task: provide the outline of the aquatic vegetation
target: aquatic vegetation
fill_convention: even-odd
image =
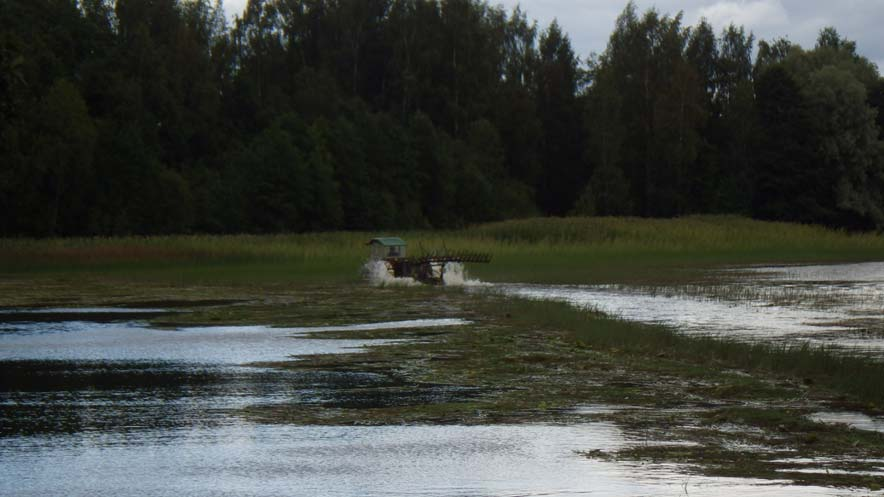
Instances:
[[[884,377],[884,363],[802,343],[749,343],[715,337],[682,335],[675,329],[662,326],[628,322],[599,313],[575,308],[565,303],[538,301],[519,301],[501,304],[515,316],[530,316],[531,322],[544,323],[551,328],[570,330],[578,344],[592,348],[600,348],[645,356],[676,360],[699,366],[722,367],[784,375],[805,383],[810,383],[853,396],[857,402],[884,409],[884,389],[881,382]]]
[[[881,375],[884,365],[857,358],[845,358],[820,350],[766,346],[682,336],[667,328],[627,322],[555,302],[513,299],[490,293],[465,293],[450,290],[441,292],[464,315],[470,315],[475,324],[468,327],[442,328],[430,336],[397,335],[418,340],[374,347],[357,354],[316,355],[274,365],[287,371],[366,372],[394,379],[397,387],[340,392],[343,398],[328,397],[308,406],[298,403],[246,407],[241,413],[248,419],[271,423],[319,425],[477,424],[514,423],[543,420],[572,423],[587,419],[612,422],[643,443],[595,453],[593,457],[619,461],[681,462],[703,474],[792,480],[806,484],[847,484],[850,475],[826,475],[792,472],[792,463],[778,462],[784,450],[809,456],[854,457],[857,472],[875,467],[863,459],[884,457],[884,446],[879,434],[854,434],[845,426],[821,425],[804,417],[836,403],[874,413],[880,411],[881,394],[873,375]],[[632,406],[599,410],[573,410],[574,405]],[[857,391],[850,379],[863,378],[870,388]],[[882,483],[874,476],[855,481],[868,487]],[[365,338],[363,334],[338,333],[332,337]],[[391,403],[389,395],[403,395],[404,402]],[[396,289],[393,294],[408,295],[410,289]],[[432,393],[440,388],[454,397]]]
[[[814,226],[756,221],[732,216],[696,216],[677,219],[597,218],[552,218],[519,220],[481,225],[454,231],[413,232],[399,233],[408,239],[411,254],[440,249],[455,251],[472,250],[494,254],[494,263],[469,268],[471,274],[487,281],[586,283],[646,282],[651,284],[697,277],[684,270],[726,264],[785,262],[868,260],[879,257],[884,249],[884,237],[874,234],[852,234]],[[53,239],[0,239],[0,272],[21,277],[90,273],[150,281],[175,281],[189,284],[248,283],[286,283],[310,284],[358,281],[367,253],[365,242],[378,233],[341,232],[291,235],[181,236]]]
[[[857,445],[849,427],[815,424],[805,416],[832,408],[878,415],[884,405],[884,364],[805,345],[743,343],[712,337],[687,336],[669,327],[627,322],[563,303],[516,299],[480,289],[372,286],[362,282],[359,270],[366,256],[364,232],[309,235],[45,240],[0,240],[0,302],[1,306],[173,308],[181,312],[149,317],[152,326],[140,339],[180,329],[201,331],[205,325],[220,326],[245,343],[248,327],[260,326],[278,342],[289,339],[285,328],[299,327],[306,340],[378,341],[358,353],[317,345],[316,354],[285,361],[274,344],[247,366],[307,380],[312,391],[285,391],[271,402],[244,401],[229,413],[249,422],[316,426],[428,424],[489,425],[541,421],[582,422],[588,419],[613,423],[638,440],[655,441],[644,446],[606,449],[596,456],[631,461],[685,462],[704,474],[726,474],[832,485],[844,485],[851,475],[804,474],[794,461],[782,462],[778,451],[786,448],[813,457],[884,457],[880,439],[862,435]],[[848,295],[836,292],[827,297],[784,281],[768,288],[730,286],[736,275],[719,270],[710,279],[708,268],[752,262],[874,259],[884,246],[882,237],[726,217],[700,217],[674,220],[594,219],[525,220],[479,226],[458,231],[406,234],[416,249],[436,247],[492,252],[494,264],[469,270],[486,281],[553,281],[625,285],[649,293],[732,302],[766,299],[774,304],[825,307]],[[375,329],[350,324],[406,321],[418,319],[460,319],[454,327]],[[635,407],[581,415],[575,405],[631,405]],[[351,385],[322,386],[331,378],[355,378]],[[870,489],[882,482],[873,475],[858,482]],[[796,430],[797,436],[785,437],[778,426]],[[872,466],[860,464],[851,469],[868,472]],[[762,422],[767,410],[775,421]]]

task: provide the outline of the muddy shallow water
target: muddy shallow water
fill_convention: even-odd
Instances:
[[[495,287],[507,294],[527,298],[558,300],[597,310],[629,320],[670,325],[682,332],[726,337],[744,340],[824,345],[884,358],[884,263],[807,266],[757,267],[718,271],[691,285],[638,287],[617,285],[499,285]]]
[[[0,495],[145,496],[276,496],[281,495],[338,496],[411,495],[434,496],[592,495],[849,495],[851,490],[788,486],[788,482],[698,477],[682,466],[602,461],[580,455],[594,450],[611,451],[647,441],[632,439],[612,424],[593,420],[599,409],[585,408],[584,420],[569,424],[537,424],[477,426],[291,426],[262,424],[238,415],[239,408],[282,403],[298,405],[342,405],[348,401],[335,392],[389,384],[390,378],[368,373],[287,371],[253,366],[305,354],[350,352],[381,342],[369,340],[323,340],[299,335],[332,331],[470,326],[470,322],[452,319],[367,323],[321,328],[276,328],[252,326],[157,329],[140,320],[145,309],[67,309],[56,312],[3,312],[0,323]],[[425,385],[409,394],[421,401],[446,401],[464,394],[442,385]],[[557,299],[601,290],[582,287],[563,287]],[[527,295],[538,288],[519,286],[516,291]]]

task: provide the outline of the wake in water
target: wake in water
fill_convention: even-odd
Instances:
[[[365,279],[371,284],[378,287],[393,286],[403,286],[408,287],[421,285],[422,283],[410,277],[395,277],[391,268],[382,260],[369,260],[363,265],[362,272]],[[461,287],[470,286],[485,286],[490,284],[478,280],[468,278],[463,263],[447,263],[444,268],[443,277],[442,279],[445,286]]]

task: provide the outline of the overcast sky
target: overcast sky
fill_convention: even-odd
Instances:
[[[819,30],[828,25],[835,26],[843,36],[857,41],[859,53],[877,63],[880,71],[884,63],[884,0],[635,0],[640,13],[654,6],[661,13],[675,14],[680,11],[684,12],[686,24],[693,25],[703,16],[719,31],[730,23],[744,26],[755,33],[757,39],[771,39],[782,36],[807,48],[812,48]],[[490,4],[500,4],[509,10],[519,4],[529,17],[538,21],[543,28],[555,18],[569,35],[575,52],[584,60],[591,52],[603,52],[616,18],[626,4],[626,0],[490,0]],[[248,0],[225,0],[225,6],[230,16],[240,13]]]

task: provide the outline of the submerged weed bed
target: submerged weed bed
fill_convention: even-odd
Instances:
[[[588,456],[636,461],[673,462],[695,465],[702,474],[780,479],[786,477],[802,484],[848,485],[853,475],[792,472],[794,457],[852,459],[851,471],[870,472],[884,455],[884,436],[879,433],[856,432],[846,427],[813,422],[807,415],[831,407],[880,413],[883,400],[879,383],[884,364],[837,356],[820,349],[790,349],[680,336],[667,328],[630,323],[553,302],[508,299],[492,293],[475,295],[451,289],[439,291],[434,299],[444,298],[453,314],[470,317],[473,326],[439,329],[432,334],[355,332],[332,334],[333,338],[408,338],[409,342],[373,347],[358,354],[320,355],[272,365],[285,370],[366,373],[390,378],[396,389],[345,391],[340,402],[332,397],[314,405],[284,404],[245,407],[242,416],[266,423],[338,425],[443,424],[473,425],[521,423],[535,421],[578,422],[587,418],[578,407],[584,405],[633,406],[589,415],[590,419],[614,422],[637,440],[646,441],[615,452]],[[884,484],[881,477],[865,476],[852,482],[870,488]],[[428,387],[454,393],[454,397],[423,394]],[[403,397],[407,402],[376,401],[391,395]],[[407,289],[395,289],[389,296],[408,295]],[[786,452],[791,461],[780,462]]]
[[[514,315],[529,315],[532,323],[544,323],[552,328],[570,330],[578,346],[616,350],[624,353],[715,368],[724,367],[789,377],[807,385],[817,385],[851,397],[859,404],[876,411],[884,410],[884,362],[871,360],[866,357],[845,354],[842,350],[834,351],[805,344],[784,344],[748,343],[707,336],[687,336],[667,327],[628,322],[595,312],[575,308],[569,304],[554,302],[520,301],[502,304]]]

